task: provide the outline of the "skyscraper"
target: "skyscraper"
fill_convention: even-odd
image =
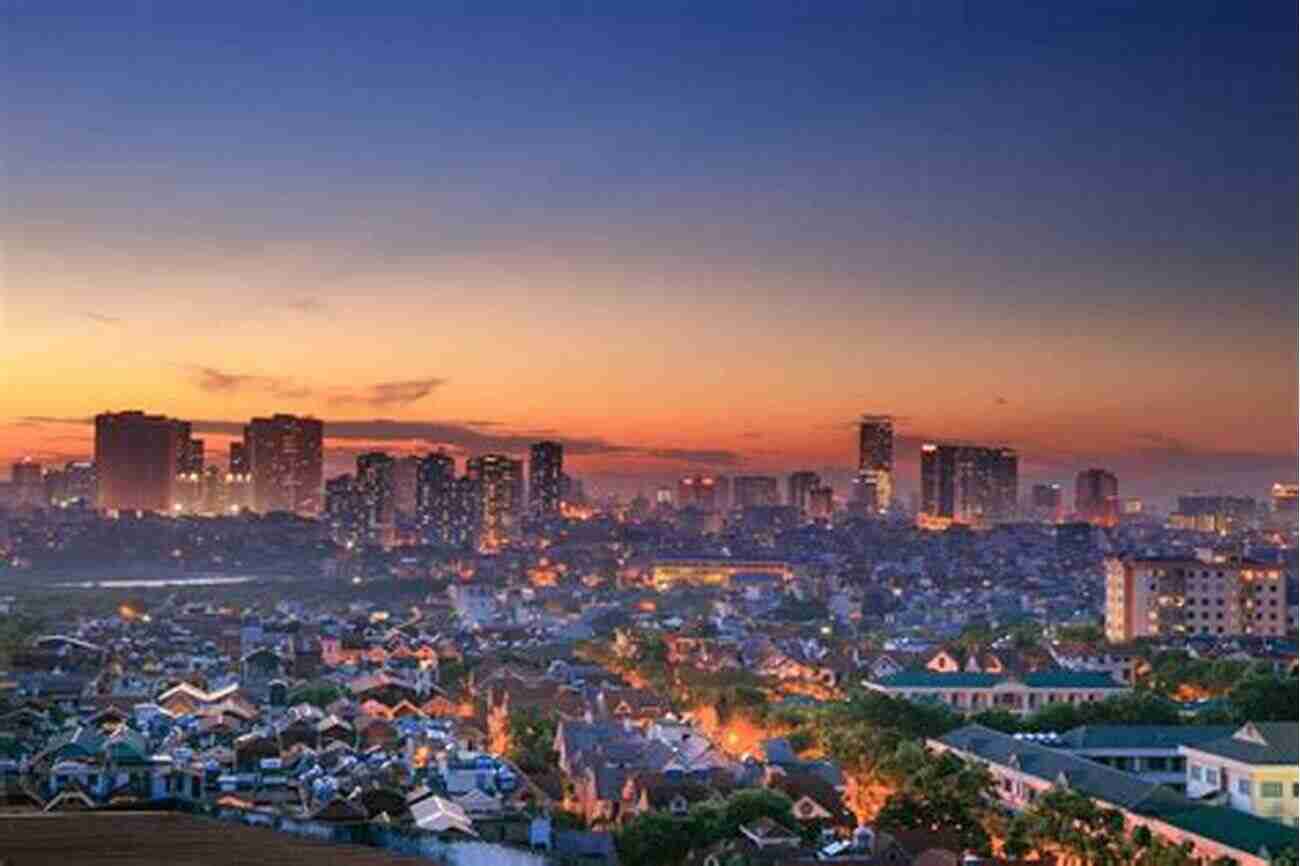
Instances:
[[[733,479],[732,488],[734,506],[740,509],[759,506],[774,506],[780,504],[779,487],[777,478],[769,476],[737,476]]]
[[[418,479],[421,458],[414,456],[406,456],[394,460],[394,506],[396,513],[406,518],[412,518],[416,515]]]
[[[97,479],[95,463],[89,461],[71,461],[65,465],[65,487],[64,492],[65,500],[70,503],[75,502],[93,507],[96,502]]]
[[[244,437],[252,480],[254,509],[260,512],[287,511],[312,515],[320,512],[323,478],[323,423],[318,419],[282,414],[277,414],[269,418],[253,418],[245,428]]]
[[[1098,468],[1091,468],[1077,473],[1075,490],[1075,510],[1079,518],[1099,526],[1113,526],[1118,522],[1119,506],[1117,477],[1106,470]]]
[[[721,507],[719,503],[718,484],[716,477],[709,475],[698,474],[681,477],[678,481],[676,503],[678,508],[693,508],[705,511],[713,511]]]
[[[1062,508],[1062,489],[1059,483],[1040,483],[1033,486],[1031,496],[1031,506],[1035,517],[1040,520],[1055,521],[1060,519]]]
[[[855,479],[855,499],[865,503],[867,507],[877,512],[883,512],[889,508],[894,496],[894,436],[892,415],[863,415],[859,424],[859,455],[857,475]]]
[[[357,456],[355,483],[361,535],[370,543],[387,546],[392,542],[395,530],[394,459],[385,452],[368,452]]]
[[[225,477],[225,488],[222,498],[222,510],[236,512],[252,508],[252,478],[247,445],[242,442],[236,441],[229,444],[228,472]]]
[[[1009,519],[1015,515],[1018,493],[1018,456],[1014,449],[963,444],[923,443],[921,451],[922,524],[940,526],[955,523],[970,524]]]
[[[34,508],[43,507],[50,503],[46,493],[46,485],[42,465],[29,459],[25,459],[12,465],[11,474],[16,505]]]
[[[808,470],[791,473],[788,478],[788,488],[787,503],[797,509],[798,513],[807,516],[809,508],[808,496],[810,492],[821,485],[821,480],[818,473]]]
[[[534,519],[545,519],[558,515],[562,496],[561,492],[563,473],[563,448],[560,443],[551,441],[542,441],[533,444],[530,449],[528,499],[530,516]]]
[[[829,486],[818,486],[811,489],[808,494],[808,519],[815,521],[831,521],[834,515],[834,500],[833,489]]]
[[[205,460],[205,440],[193,438],[191,434],[191,426],[189,422],[176,422],[178,427],[177,433],[180,444],[173,507],[178,510],[193,512],[202,510],[203,488],[203,476]]]
[[[355,544],[361,537],[363,519],[360,495],[353,475],[345,474],[330,478],[325,483],[325,494],[322,518],[330,528],[331,536],[337,544]]]
[[[454,544],[454,520],[456,474],[454,458],[444,453],[433,453],[420,458],[416,481],[416,516],[427,540],[435,543]]]
[[[181,450],[180,430],[174,420],[160,415],[147,415],[140,411],[99,414],[95,419],[95,463],[98,475],[98,508],[112,510],[170,511]]]
[[[475,484],[479,501],[478,518],[479,541],[482,546],[490,548],[498,547],[505,543],[514,529],[522,502],[523,474],[522,463],[505,455],[487,454],[471,458],[467,463],[467,477]]]

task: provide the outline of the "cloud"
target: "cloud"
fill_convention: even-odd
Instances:
[[[202,390],[213,393],[236,391],[262,381],[262,377],[226,372],[210,367],[196,367],[193,372],[196,377],[196,384]]]
[[[116,316],[93,312],[85,312],[84,317],[99,324],[106,325],[117,326],[124,323],[124,319]]]
[[[306,296],[289,300],[285,305],[289,309],[306,314],[314,314],[324,312],[327,308],[326,304],[320,299],[315,297]]]
[[[742,461],[742,456],[734,451],[719,449],[700,449],[661,448],[647,450],[642,453],[654,458],[683,462],[722,466],[732,466],[739,465]]]
[[[338,405],[353,403],[361,403],[377,408],[382,408],[408,405],[426,397],[446,382],[445,378],[429,377],[421,379],[379,383],[371,386],[358,393],[350,394],[340,394],[330,398],[330,403]]]
[[[534,430],[505,430],[499,422],[465,421],[412,421],[376,418],[365,420],[325,420],[325,434],[331,448],[345,449],[355,442],[384,443],[415,443],[428,447],[444,447],[459,453],[490,453],[523,454],[538,438]],[[723,449],[661,448],[614,442],[598,437],[564,436],[551,435],[552,439],[563,445],[567,454],[574,457],[601,456],[641,457],[683,463],[716,466],[736,466],[743,462],[743,454]],[[196,420],[191,423],[194,432],[237,436],[243,429],[243,422],[220,420]]]
[[[231,393],[243,391],[263,391],[276,398],[290,400],[304,399],[313,395],[312,389],[280,377],[246,374],[224,371],[213,367],[197,365],[189,368],[198,388],[208,393]]]
[[[1191,449],[1181,440],[1168,434],[1157,432],[1140,432],[1133,435],[1139,444],[1139,450],[1143,452],[1157,452],[1171,454],[1183,455],[1191,453]]]

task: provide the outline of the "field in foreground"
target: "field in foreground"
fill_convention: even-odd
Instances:
[[[0,815],[0,866],[99,866],[103,864],[167,864],[171,866],[234,866],[239,863],[260,866],[303,864],[341,866],[430,866],[428,860],[393,855],[371,848],[302,839],[285,833],[185,815],[166,813],[86,813],[58,815]]]

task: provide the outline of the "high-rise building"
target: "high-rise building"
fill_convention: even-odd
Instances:
[[[833,490],[829,485],[815,487],[808,492],[808,519],[815,521],[823,521],[828,522],[834,517],[834,503]]]
[[[46,483],[42,465],[29,459],[24,459],[13,464],[11,470],[14,503],[19,506],[33,508],[44,507],[49,503],[46,493]]]
[[[70,461],[64,466],[64,504],[78,503],[87,506],[94,507],[96,500],[96,493],[97,485],[95,464],[90,461]]]
[[[762,506],[775,506],[780,504],[779,485],[776,477],[768,476],[736,476],[732,481],[733,502],[734,508],[741,509]]]
[[[1100,526],[1114,526],[1118,521],[1119,512],[1118,481],[1114,474],[1104,469],[1092,468],[1079,472],[1076,478],[1075,495],[1075,511],[1079,518]]]
[[[382,452],[367,452],[357,456],[355,483],[360,531],[367,542],[387,547],[392,543],[395,530],[394,460],[389,454]]]
[[[1172,528],[1224,534],[1253,527],[1258,519],[1257,503],[1253,498],[1218,495],[1191,495],[1178,497],[1178,510],[1169,515],[1169,524]]]
[[[1059,483],[1039,483],[1032,486],[1031,502],[1033,508],[1048,511],[1059,509],[1062,503],[1062,489]]]
[[[397,514],[407,518],[416,516],[418,478],[421,459],[415,456],[407,456],[395,459],[393,472],[394,494],[394,508]]]
[[[530,449],[528,497],[530,517],[534,519],[546,519],[558,515],[560,508],[563,473],[563,447],[560,442],[542,441],[533,444]]]
[[[1061,519],[1063,501],[1061,484],[1055,483],[1040,483],[1034,485],[1031,492],[1030,504],[1033,515],[1036,519],[1046,521],[1057,521]]]
[[[966,524],[981,524],[1010,519],[1015,516],[1018,494],[1018,456],[1015,450],[1007,447],[990,447],[957,443],[924,443],[921,448],[921,477],[922,505],[920,519],[923,526],[942,527],[953,523]]]
[[[806,516],[809,510],[808,497],[811,491],[821,485],[821,479],[817,472],[807,470],[792,472],[787,478],[787,503],[797,509],[799,514]]]
[[[1105,626],[1107,638],[1113,642],[1127,642],[1136,638],[1178,635],[1233,635],[1282,636],[1295,629],[1294,615],[1288,605],[1286,581],[1282,569],[1275,564],[1254,562],[1237,556],[1208,556],[1180,559],[1109,557],[1105,560],[1106,586]]]
[[[363,512],[360,494],[353,475],[345,474],[329,478],[325,483],[325,497],[322,517],[329,527],[331,536],[336,543],[346,545],[355,544],[361,540],[363,525]]]
[[[1272,510],[1277,514],[1288,515],[1295,515],[1300,509],[1300,484],[1274,483],[1271,489]]]
[[[467,475],[456,478],[452,488],[451,518],[448,544],[458,547],[477,547],[480,542],[482,527],[483,505],[483,495],[479,481]]]
[[[252,508],[253,501],[251,469],[247,446],[243,442],[235,441],[229,444],[228,469],[224,481],[224,490],[221,511],[239,512]]]
[[[454,457],[440,452],[426,455],[420,459],[416,483],[416,516],[427,540],[434,543],[449,544],[454,543],[456,471]]]
[[[323,422],[315,418],[277,414],[269,418],[253,418],[245,428],[244,438],[253,488],[253,508],[260,512],[286,511],[310,515],[320,513],[323,478]]]
[[[191,437],[191,423],[177,421],[177,433],[180,444],[175,487],[173,493],[173,506],[175,510],[194,513],[202,510],[203,501],[203,478],[205,459],[205,445],[204,440]]]
[[[486,454],[471,458],[467,463],[467,477],[475,483],[479,501],[478,517],[479,545],[488,548],[495,548],[504,544],[513,532],[521,509],[523,484],[523,470],[521,461],[499,454]]]
[[[893,418],[887,415],[863,415],[859,423],[859,453],[854,498],[875,512],[884,512],[889,508],[894,496],[894,441]]]
[[[719,478],[712,475],[696,474],[682,477],[677,483],[677,504],[678,509],[693,508],[705,511],[712,511],[725,509],[719,490]]]
[[[160,415],[148,415],[140,411],[99,414],[95,419],[95,464],[98,476],[97,504],[100,509],[123,511],[170,511],[173,505],[175,483],[182,447],[181,430],[174,420]]]

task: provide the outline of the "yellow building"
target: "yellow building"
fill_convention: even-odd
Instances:
[[[1190,746],[1180,746],[1179,753],[1186,759],[1187,795],[1196,799],[1213,798],[1237,810],[1296,827],[1300,794],[1300,774],[1297,741],[1300,728],[1296,722],[1261,723],[1246,723],[1230,736]]]
[[[663,591],[677,585],[712,586],[729,586],[732,578],[737,574],[750,573],[768,574],[786,580],[792,575],[791,566],[786,561],[768,560],[744,560],[716,557],[695,558],[660,558],[651,565],[651,580],[656,589]]]

